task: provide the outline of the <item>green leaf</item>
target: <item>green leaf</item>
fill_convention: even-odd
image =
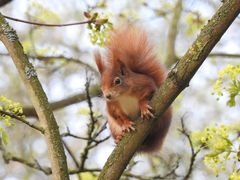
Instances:
[[[89,115],[90,111],[90,109],[85,107],[83,109],[82,107],[79,111],[79,114],[84,115]]]
[[[97,178],[95,175],[89,172],[84,172],[86,173],[81,173],[81,179],[88,180],[96,180]]]
[[[236,66],[231,65],[227,65],[224,69],[220,70],[218,74],[218,78],[215,83],[213,87],[213,91],[218,97],[223,96],[224,93],[226,93],[229,95],[229,99],[227,101],[227,105],[231,107],[236,106],[236,97],[240,95],[240,65],[234,65]]]
[[[0,131],[3,143],[6,145],[8,144],[8,137],[5,130],[4,129],[0,127]]]

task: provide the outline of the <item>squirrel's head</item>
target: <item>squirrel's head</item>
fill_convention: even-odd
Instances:
[[[114,60],[111,64],[104,64],[99,53],[95,53],[95,60],[99,71],[101,75],[101,88],[104,96],[107,101],[112,101],[117,100],[117,98],[124,94],[128,93],[129,89],[128,82],[127,78],[131,72],[130,71],[121,61],[122,60],[118,59]]]

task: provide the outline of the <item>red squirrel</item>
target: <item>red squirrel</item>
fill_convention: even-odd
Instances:
[[[160,63],[153,52],[153,48],[148,39],[146,32],[142,29],[134,25],[128,25],[113,31],[110,36],[110,40],[106,47],[106,55],[103,59],[99,52],[95,52],[95,60],[99,71],[101,75],[101,89],[106,100],[108,124],[116,144],[120,141],[126,132],[135,131],[134,122],[138,117],[140,115],[142,119],[147,120],[153,118],[152,108],[149,104],[150,100],[157,88],[159,88],[166,77],[166,70]],[[171,108],[169,108],[163,115],[151,132],[144,141],[138,151],[139,152],[154,152],[160,149],[161,146],[166,135],[171,122]]]

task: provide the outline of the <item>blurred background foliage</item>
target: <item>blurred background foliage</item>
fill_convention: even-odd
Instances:
[[[106,127],[106,113],[104,101],[98,94],[96,89],[92,87],[99,83],[99,75],[96,70],[93,54],[96,49],[103,51],[104,46],[108,39],[111,30],[120,26],[125,22],[134,22],[144,27],[149,34],[150,41],[155,44],[155,49],[160,60],[170,68],[186,51],[197,36],[201,28],[214,13],[221,4],[221,0],[171,0],[167,1],[159,0],[138,0],[134,1],[100,0],[86,0],[81,1],[73,0],[66,1],[62,0],[23,0],[19,1],[14,0],[0,7],[1,14],[28,21],[49,24],[63,24],[77,22],[90,21],[89,23],[73,26],[56,27],[36,26],[8,20],[11,26],[16,30],[25,51],[35,68],[50,102],[63,103],[60,107],[53,108],[65,145],[69,168],[74,169],[80,166],[88,172],[70,175],[71,179],[96,179],[98,171],[102,168],[107,158],[115,146],[111,137],[109,140],[109,131]],[[189,87],[181,93],[172,105],[174,110],[173,122],[161,152],[150,155],[136,155],[128,166],[122,179],[143,179],[163,177],[173,179],[240,179],[239,169],[240,151],[239,147],[240,117],[239,107],[240,103],[240,67],[239,63],[240,55],[240,21],[238,17],[209,56],[190,83]],[[16,119],[15,115],[39,127],[38,121],[32,112],[31,105],[24,86],[4,46],[0,44],[0,131],[2,156],[0,160],[0,179],[8,180],[23,179],[50,179],[43,172],[26,166],[21,162],[14,162],[6,153],[34,162],[42,166],[50,166],[47,156],[47,149],[43,135]],[[86,93],[87,76],[90,81],[90,89],[92,107],[88,105],[89,101],[81,99],[81,95]],[[30,114],[23,114],[24,110],[29,110]],[[95,169],[96,171],[87,171],[87,169]],[[77,138],[71,135],[88,138]],[[96,142],[91,140],[95,138]]]

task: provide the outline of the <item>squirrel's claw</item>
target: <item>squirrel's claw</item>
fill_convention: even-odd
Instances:
[[[126,132],[135,131],[136,130],[134,126],[134,122],[127,120],[125,121],[124,122],[122,126],[122,133],[116,136],[115,141],[116,145],[117,144],[121,141],[123,137]]]
[[[141,118],[145,120],[150,120],[150,119],[155,117],[153,113],[151,112],[152,108],[149,104],[143,104],[141,107]]]
[[[130,121],[125,121],[123,125],[122,126],[122,132],[126,132],[135,131],[134,122]]]

